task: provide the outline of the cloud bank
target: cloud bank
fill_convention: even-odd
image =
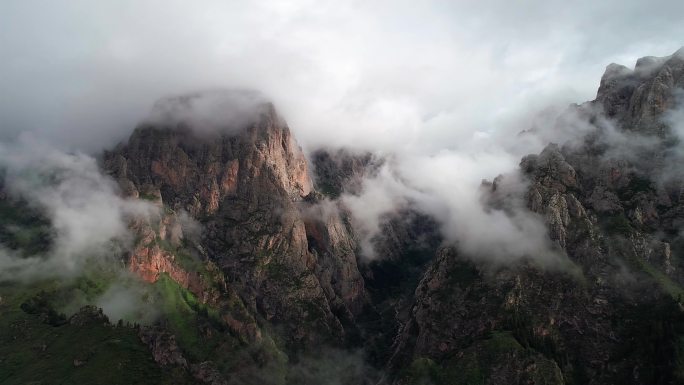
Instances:
[[[0,281],[19,281],[37,278],[48,278],[73,275],[79,272],[89,260],[108,257],[118,257],[133,240],[127,222],[135,217],[147,217],[158,209],[146,201],[122,198],[114,181],[102,174],[94,158],[82,153],[66,153],[30,136],[22,136],[17,142],[0,144],[0,168],[4,173],[4,193],[13,199],[21,199],[47,217],[54,234],[50,248],[43,255],[19,256],[10,251],[0,252]]]
[[[684,13],[684,4],[678,1],[659,1],[655,4],[636,1],[573,2],[532,0],[521,3],[493,0],[477,2],[427,1],[418,3],[406,1],[343,2],[302,0],[238,2],[209,0],[198,4],[178,0],[104,1],[64,0],[56,3],[33,0],[4,0],[0,6],[0,108],[1,133],[8,137],[26,129],[36,131],[65,147],[95,150],[124,138],[158,98],[190,91],[225,87],[258,89],[273,99],[305,147],[314,148],[334,139],[338,144],[385,150],[438,151],[444,148],[461,148],[474,138],[492,134],[550,104],[590,99],[607,62],[629,63],[645,53],[665,56],[680,47],[684,28],[678,16]]]

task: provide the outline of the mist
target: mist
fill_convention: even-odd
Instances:
[[[661,56],[675,51],[682,43],[667,37],[684,35],[684,28],[677,17],[684,9],[680,2],[665,1],[662,7],[637,1],[575,2],[572,6],[561,1],[526,1],[524,6],[503,1],[465,2],[313,2],[308,0],[281,2],[259,1],[246,3],[209,1],[200,6],[181,1],[103,1],[95,3],[79,0],[52,2],[8,0],[0,5],[0,88],[0,130],[5,138],[29,129],[65,147],[95,152],[125,138],[159,98],[205,89],[242,88],[259,90],[273,100],[305,148],[313,149],[329,143],[332,136],[337,144],[374,150],[408,149],[430,153],[445,148],[459,148],[473,138],[501,131],[548,106],[591,99],[606,63],[630,63],[645,52]],[[636,19],[642,28],[632,28]]]
[[[48,220],[53,235],[48,250],[39,254],[22,257],[11,251],[0,252],[0,281],[28,281],[39,279],[74,276],[81,272],[89,261],[117,258],[133,244],[133,236],[127,224],[134,218],[147,218],[159,209],[146,201],[125,199],[120,195],[115,181],[102,174],[95,159],[83,153],[65,153],[37,138],[27,134],[13,142],[0,144],[0,167],[4,175],[4,193],[13,199],[24,201]]]
[[[487,255],[499,261],[505,253],[515,260],[527,254],[549,255],[543,223],[522,208],[506,213],[488,209],[481,204],[480,182],[506,173],[519,187],[525,184],[516,173],[521,156],[540,151],[551,139],[569,141],[586,133],[586,124],[564,125],[562,131],[554,124],[570,103],[593,99],[597,83],[608,62],[632,63],[645,52],[667,56],[682,45],[670,36],[684,36],[684,26],[676,15],[684,13],[684,3],[663,0],[662,6],[635,1],[579,2],[571,6],[561,1],[527,1],[524,6],[498,0],[479,2],[365,2],[261,1],[245,3],[210,1],[199,6],[180,1],[106,1],[96,3],[74,0],[51,3],[10,0],[0,4],[0,53],[5,59],[0,66],[0,139],[13,141],[27,133],[65,151],[92,155],[125,139],[140,121],[192,120],[201,131],[211,131],[244,121],[231,106],[200,98],[168,98],[204,90],[239,89],[274,103],[307,153],[321,147],[343,147],[353,151],[371,151],[392,158],[378,174],[364,181],[362,193],[342,197],[361,228],[364,254],[374,257],[370,241],[378,229],[381,215],[411,204],[440,221],[444,237],[472,255]],[[58,232],[81,238],[57,246],[59,255],[77,255],[89,243],[91,229],[110,238],[126,233],[120,217],[129,205],[116,197],[116,206],[96,216],[113,219],[90,224],[91,215],[52,209]],[[109,208],[96,200],[115,197],[96,189],[93,207]]]
[[[360,233],[362,255],[371,260],[383,257],[375,252],[372,240],[380,234],[383,217],[396,212],[403,208],[411,208],[436,219],[440,225],[442,236],[447,244],[454,245],[468,257],[478,260],[506,264],[528,258],[549,266],[557,262],[563,257],[550,241],[543,218],[529,211],[523,201],[528,182],[521,176],[517,165],[520,158],[502,148],[478,148],[471,151],[445,151],[429,156],[412,154],[394,158],[384,164],[379,172],[363,181],[360,194],[343,194],[341,200],[350,211]],[[509,195],[507,210],[494,208],[486,202],[487,190],[483,185],[485,177],[492,179],[502,173],[506,174],[499,182],[499,190]]]

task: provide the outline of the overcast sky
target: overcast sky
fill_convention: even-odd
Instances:
[[[362,194],[342,198],[358,223],[364,249],[370,249],[370,239],[380,230],[380,217],[408,203],[439,221],[444,238],[471,256],[511,262],[527,256],[557,262],[542,219],[531,214],[515,199],[513,213],[489,210],[481,205],[481,181],[508,172],[507,183],[520,199],[527,183],[515,173],[521,156],[539,150],[549,141],[560,141],[581,134],[582,123],[562,132],[544,130],[551,125],[553,113],[538,113],[593,99],[604,69],[611,61],[633,66],[639,56],[669,56],[684,44],[684,1],[555,1],[414,1],[366,1],[293,0],[289,1],[73,0],[0,0],[0,143],[22,133],[17,143],[0,145],[0,163],[22,176],[27,167],[67,168],[81,184],[64,180],[66,202],[53,186],[25,189],[42,193],[32,198],[52,210],[56,229],[104,244],[122,231],[129,203],[117,198],[111,181],[99,175],[93,158],[83,154],[65,155],[63,150],[95,153],[126,138],[159,98],[208,89],[235,88],[257,89],[272,99],[307,152],[321,146],[342,146],[378,152],[388,157],[378,175],[364,180]],[[534,119],[546,134],[515,136],[521,130],[530,128]],[[22,267],[25,261],[0,253],[0,264]],[[106,226],[83,229],[84,218],[102,218]],[[364,250],[364,257],[375,258],[374,250]],[[71,257],[79,252],[54,253]]]
[[[592,99],[605,66],[614,61],[631,66],[640,55],[670,55],[684,43],[684,1],[505,1],[261,1],[99,0],[1,0],[0,13],[0,131],[4,136],[21,131],[36,131],[65,146],[96,150],[126,136],[158,97],[209,88],[253,87],[272,97],[300,141],[308,149],[327,143],[361,145],[369,149],[433,152],[454,147],[511,127],[511,122],[524,126],[530,115],[550,104]]]

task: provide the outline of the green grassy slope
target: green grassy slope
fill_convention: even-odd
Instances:
[[[0,310],[0,384],[164,384],[185,383],[186,378],[176,373],[165,372],[155,364],[148,348],[139,340],[136,329],[131,327],[117,327],[99,322],[82,325],[73,325],[66,323],[56,326],[44,322],[39,314],[27,314],[20,305],[39,293],[36,285],[31,289],[5,285],[0,287],[1,302]]]

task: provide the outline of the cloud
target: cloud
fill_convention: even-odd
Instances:
[[[552,130],[552,136],[541,135],[562,144],[571,152],[575,150],[586,151],[589,145],[591,152],[597,155],[594,159],[585,157],[582,161],[582,173],[602,179],[601,172],[609,168],[617,168],[623,173],[633,174],[639,177],[649,179],[661,187],[665,184],[681,180],[683,175],[678,165],[684,160],[683,129],[684,116],[682,99],[683,89],[674,89],[675,104],[661,115],[660,122],[669,129],[660,134],[649,131],[648,127],[624,129],[620,123],[608,118],[603,114],[600,106],[585,104],[577,108],[571,108],[568,113],[563,113],[556,127],[561,128]],[[651,63],[645,63],[642,67],[657,63],[660,58],[649,58]],[[560,131],[570,132],[571,136],[565,135]]]
[[[97,307],[101,308],[111,321],[117,321],[120,319],[126,321],[144,324],[148,324],[155,320],[159,315],[159,309],[152,303],[150,299],[153,295],[152,291],[149,286],[146,286],[135,277],[126,277],[122,274],[120,278],[109,286],[105,292],[93,302]]]
[[[636,1],[575,2],[531,0],[515,4],[501,0],[474,2],[427,1],[419,3],[404,1],[345,2],[300,0],[239,2],[207,1],[197,4],[179,0],[101,1],[66,0],[58,3],[33,0],[6,0],[0,8],[0,91],[0,119],[4,136],[31,129],[65,147],[95,151],[125,137],[159,97],[208,88],[253,88],[271,97],[287,119],[300,142],[311,149],[329,142],[332,135],[338,144],[373,150],[407,148],[428,152],[456,146],[475,135],[503,130],[506,124],[553,100],[558,103],[590,99],[606,63],[633,61],[645,52],[657,55],[669,54],[680,46],[684,28],[677,16],[684,11],[681,1],[662,1],[657,5]]]
[[[381,377],[381,373],[376,369],[369,365],[365,359],[363,351],[358,351],[352,352],[336,349],[326,348],[322,348],[312,354],[308,354],[299,358],[298,362],[294,363],[289,367],[287,377],[288,383],[295,383],[305,385],[335,385],[358,384],[365,385],[376,384]]]
[[[0,167],[4,172],[4,190],[11,197],[27,201],[29,205],[37,209],[47,217],[54,232],[51,248],[43,255],[20,257],[7,252],[0,254],[0,280],[22,280],[75,274],[80,271],[88,260],[119,255],[133,240],[127,222],[134,217],[146,217],[158,209],[146,201],[125,199],[120,196],[115,182],[101,173],[94,158],[82,153],[64,153],[31,136],[23,136],[16,142],[0,144]]]
[[[360,244],[362,255],[370,260],[378,257],[375,252],[373,238],[379,234],[384,216],[395,212],[403,206],[408,206],[412,196],[421,194],[419,192],[407,186],[389,163],[385,163],[372,177],[364,179],[360,188],[361,194],[344,193],[341,198],[343,205],[351,211],[354,227],[360,237]]]
[[[394,155],[396,161],[375,178],[367,180],[364,195],[344,197],[369,235],[379,227],[377,217],[396,205],[416,204],[441,219],[447,237],[474,251],[485,238],[471,245],[463,240],[491,230],[511,242],[538,230],[531,218],[485,210],[479,202],[479,181],[504,173],[513,173],[521,156],[538,151],[553,137],[556,142],[576,136],[574,129],[556,130],[552,123],[569,102],[592,99],[607,62],[632,62],[644,54],[667,55],[679,48],[684,27],[677,16],[684,12],[682,1],[663,1],[656,5],[635,1],[576,2],[529,0],[520,4],[497,0],[476,2],[410,1],[339,2],[306,0],[238,2],[208,1],[197,4],[179,0],[99,1],[68,0],[56,3],[33,0],[7,0],[0,4],[0,74],[0,136],[7,139],[28,131],[61,148],[96,151],[126,137],[138,121],[148,118],[152,104],[160,97],[205,89],[257,89],[274,101],[304,148],[311,149],[333,145]],[[199,126],[213,127],[226,116],[221,104],[200,103],[199,112],[213,115]],[[121,228],[116,222],[92,224],[103,233],[118,233]],[[182,117],[197,121],[196,110],[182,111]],[[61,220],[66,229],[74,218],[63,211]],[[515,136],[536,124],[536,134]],[[101,215],[120,215],[115,210]],[[514,250],[515,255],[531,250]]]
[[[259,114],[267,112],[269,107],[268,102],[264,95],[256,91],[246,90],[207,90],[200,92],[171,97],[165,97],[155,103],[148,116],[144,118],[144,122],[150,124],[175,127],[180,126],[191,128],[196,134],[205,135],[219,132],[224,133],[235,133],[251,123],[257,121]]]
[[[441,224],[442,235],[448,244],[455,244],[465,255],[474,259],[502,263],[510,263],[525,258],[534,259],[547,265],[559,260],[561,255],[550,242],[543,219],[526,209],[523,199],[527,184],[517,170],[517,158],[501,149],[488,151],[479,149],[471,153],[451,151],[444,151],[433,156],[411,155],[399,156],[386,163],[378,174],[365,180],[360,195],[344,194],[341,200],[349,210],[361,233],[362,254],[369,259],[382,258],[374,252],[372,240],[381,230],[381,224],[384,216],[395,213],[401,208],[408,207],[433,217]],[[499,190],[505,190],[508,195],[506,210],[493,207],[485,202],[485,193],[482,188],[483,175],[495,176],[501,172],[507,173],[500,183]]]

